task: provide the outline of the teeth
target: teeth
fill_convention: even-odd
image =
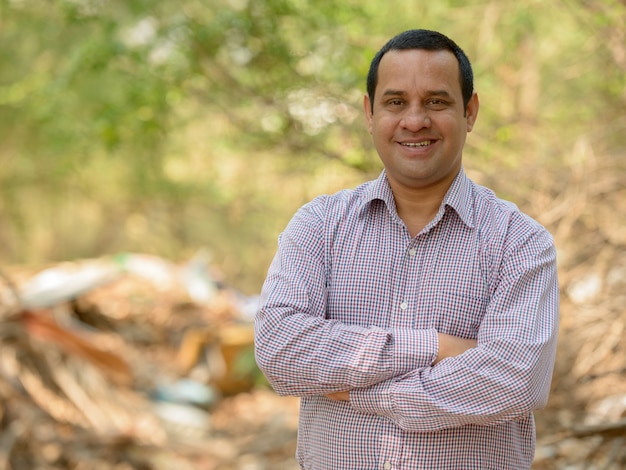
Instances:
[[[427,141],[425,141],[417,143],[405,143],[401,145],[403,145],[409,147],[416,148],[425,147],[431,144],[433,142],[429,140]]]

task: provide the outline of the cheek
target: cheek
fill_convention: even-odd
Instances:
[[[386,140],[394,134],[395,124],[389,119],[380,119],[373,119],[370,121],[369,130],[371,135],[380,140]]]
[[[448,135],[448,138],[457,142],[462,143],[464,142],[466,136],[469,131],[470,123],[465,118],[461,119],[457,119],[446,121],[448,122],[441,122],[440,130],[444,133]]]

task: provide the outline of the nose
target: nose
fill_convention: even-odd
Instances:
[[[431,125],[431,120],[428,114],[427,110],[420,106],[410,106],[406,111],[401,121],[400,125],[404,128],[413,132],[417,132],[423,128],[429,128]]]

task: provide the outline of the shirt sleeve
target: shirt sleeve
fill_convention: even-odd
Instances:
[[[431,364],[435,359],[439,348],[436,330],[390,329],[347,325],[335,320],[326,319],[325,223],[322,198],[318,198],[297,213],[279,238],[278,248],[262,290],[260,304],[255,320],[255,357],[260,368],[276,392],[282,395],[307,396],[367,387]]]
[[[556,262],[556,252],[551,236],[545,231],[533,235],[513,249],[501,268],[500,280],[493,294],[478,333],[478,346],[458,356],[445,359],[436,365],[419,368],[370,387],[353,390],[350,395],[352,406],[363,412],[386,416],[403,429],[420,432],[432,431],[472,424],[479,425],[493,425],[527,416],[533,410],[546,406],[555,358],[558,327],[559,295]]]

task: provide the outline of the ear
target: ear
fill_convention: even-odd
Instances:
[[[476,121],[478,113],[479,107],[479,101],[478,96],[476,92],[474,92],[467,105],[466,113],[467,127],[467,132],[471,132]]]
[[[372,110],[372,105],[368,94],[365,94],[364,97],[363,104],[367,127],[369,133],[372,134],[372,119],[373,115]]]

